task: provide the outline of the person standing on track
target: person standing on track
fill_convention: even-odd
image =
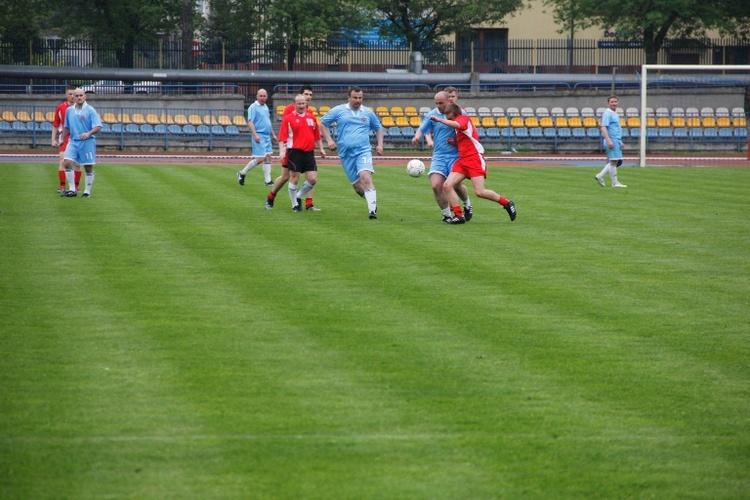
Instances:
[[[372,156],[372,147],[370,143],[370,131],[375,131],[377,139],[376,153],[382,156],[384,135],[382,126],[376,114],[369,108],[363,105],[363,90],[358,87],[351,87],[348,92],[348,102],[334,107],[321,118],[321,132],[328,144],[329,150],[334,151],[338,148],[340,161],[347,176],[354,190],[367,201],[369,219],[377,219],[377,198],[376,191],[372,178],[374,171]],[[337,124],[338,136],[337,142],[332,139],[329,129],[335,122]]]

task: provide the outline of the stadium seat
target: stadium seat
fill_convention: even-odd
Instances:
[[[230,116],[228,115],[222,115],[224,114],[217,116],[217,121],[219,125],[223,126],[227,126],[232,125],[232,120]]]
[[[725,127],[730,127],[732,124],[731,120],[729,116],[720,116],[716,118],[716,126],[720,128]]]
[[[40,130],[47,132],[51,132],[53,127],[51,122],[47,121],[44,121],[39,124],[40,126]]]
[[[189,135],[197,135],[196,125],[188,124],[182,127],[182,130],[184,134]]]
[[[123,133],[124,131],[124,127],[121,123],[117,122],[119,123],[114,123],[110,125],[111,127],[111,132],[116,133]]]
[[[650,138],[657,138],[658,136],[658,129],[655,127],[647,127],[646,131],[647,133],[647,137]]]
[[[170,134],[179,135],[183,134],[183,130],[181,126],[176,124],[173,124],[168,126],[168,131]]]
[[[477,131],[479,139],[482,140],[486,138],[486,130],[485,128],[480,126],[481,127],[477,127]]]
[[[703,131],[703,137],[711,139],[715,139],[718,138],[718,129],[714,127],[710,127],[712,128],[704,128]]]
[[[522,107],[520,110],[520,115],[525,118],[534,116],[534,112],[533,108],[529,107]]]
[[[514,129],[514,135],[519,138],[528,138],[529,136],[529,132],[527,128],[525,127],[518,127]]]
[[[640,127],[636,128],[631,128],[629,129],[629,133],[631,138],[636,138],[640,137]]]
[[[379,106],[375,108],[375,111],[376,115],[381,118],[388,117],[390,116],[390,113],[387,107]]]
[[[689,127],[701,127],[701,121],[699,117],[695,116],[689,116],[686,121],[686,125]]]
[[[539,125],[543,128],[553,127],[555,123],[554,122],[552,117],[548,116],[542,116],[539,120]]]
[[[569,118],[574,117],[580,117],[580,114],[578,108],[572,107],[567,107],[565,111],[565,115]]]
[[[427,115],[431,110],[432,109],[426,106],[422,106],[419,110],[419,115],[423,117]]]
[[[478,116],[477,113],[476,109],[473,107],[465,107],[464,110],[466,114],[468,116],[473,118]]]
[[[715,127],[717,126],[715,117],[703,117],[702,126],[705,128],[710,128]]]
[[[159,123],[161,124],[154,125],[154,132],[158,134],[164,135],[168,132],[168,128],[167,125],[163,124]]]
[[[503,107],[493,107],[491,110],[491,115],[496,118],[503,117],[505,116],[505,111]]]
[[[196,132],[201,135],[210,135],[211,133],[211,129],[208,125],[202,124],[197,126],[196,127]]]
[[[506,138],[510,138],[514,136],[514,129],[510,127],[500,128],[501,137]]]
[[[625,127],[627,126],[626,122],[626,118],[625,120],[624,116],[620,116],[619,121],[621,127]]]
[[[129,114],[127,113],[121,113],[119,117],[119,122],[125,125],[130,124],[132,124],[132,119],[131,119]]]
[[[655,116],[654,109],[650,107],[646,107],[645,110],[645,115],[648,119],[648,117],[653,117]]]
[[[740,107],[734,107],[731,112],[731,116],[734,118],[746,118],[744,108]]]
[[[488,129],[496,127],[496,123],[494,119],[490,116],[485,116],[481,118],[481,126]]]
[[[203,124],[202,118],[199,115],[193,114],[188,116],[188,123],[196,127]]]
[[[492,116],[490,108],[485,106],[483,106],[477,108],[477,113],[480,118],[488,117]]]
[[[321,117],[330,111],[330,107],[328,106],[321,106],[319,109],[319,113]]]
[[[405,116],[404,113],[403,108],[399,106],[392,106],[390,110],[390,115],[395,118],[397,117],[401,117]]]
[[[685,110],[681,107],[673,107],[671,111],[671,115],[673,118],[678,117],[685,117]]]
[[[639,109],[635,107],[627,107],[625,111],[625,116],[628,118],[635,117],[639,117]]]
[[[583,126],[586,128],[598,128],[598,122],[595,117],[591,116],[585,116],[583,120]]]
[[[635,116],[627,118],[626,123],[627,127],[632,128],[640,128],[641,124],[641,121],[639,117]]]
[[[418,116],[412,116],[410,117],[409,118],[409,124],[411,127],[418,128],[421,124],[422,123],[422,119]]]
[[[133,113],[131,117],[132,123],[136,125],[141,125],[147,123],[145,117],[140,113]]]
[[[684,117],[680,116],[677,116],[672,119],[672,127],[678,128],[682,128],[686,127],[686,121]]]
[[[520,112],[518,108],[516,107],[507,107],[506,110],[506,116],[511,117],[516,117],[520,116]]]
[[[50,122],[54,122],[54,111],[48,111],[45,115],[46,121]]]
[[[480,125],[480,121],[478,117],[476,116],[469,116],[470,119],[475,127],[479,127]]]
[[[648,116],[646,119],[646,126],[649,128],[655,128],[656,126],[656,121],[654,117],[652,116]]]
[[[592,107],[583,107],[580,112],[580,116],[584,118],[587,117],[595,117],[595,113]]]
[[[658,116],[656,120],[656,126],[660,128],[671,127],[671,123],[669,118],[667,116],[661,115],[663,116]]]
[[[148,113],[145,118],[147,123],[153,126],[154,126],[163,122],[162,121],[160,117],[153,113]]]
[[[562,107],[552,107],[550,111],[550,115],[554,118],[560,117],[564,117],[565,113]]]
[[[134,133],[132,134],[140,133],[140,130],[139,125],[137,125],[133,123],[128,123],[127,125],[126,123],[124,130],[128,133]]]
[[[102,116],[102,122],[105,123],[112,125],[110,124],[118,123],[119,121],[114,113],[110,112],[105,112]]]
[[[225,135],[225,131],[223,126],[216,124],[218,125],[215,125],[211,126],[210,130],[213,135]]]
[[[731,138],[734,136],[731,128],[727,127],[720,127],[718,130],[718,134],[720,138]]]
[[[396,126],[400,127],[404,127],[409,126],[409,122],[407,117],[402,115],[400,116],[395,116],[395,122]]]
[[[404,115],[407,117],[417,117],[419,116],[416,107],[412,106],[408,106],[404,108]]]
[[[566,117],[562,116],[556,116],[554,119],[554,126],[558,128],[558,129],[562,128],[566,128],[569,127],[568,119]]]
[[[513,116],[510,121],[510,126],[516,128],[524,127],[524,119],[519,116]]]
[[[629,129],[626,127],[622,127],[622,136],[623,138],[627,138],[630,136]]]
[[[544,136],[543,128],[539,127],[528,128],[529,136],[530,138],[535,140],[539,140],[543,138]]]
[[[394,126],[387,129],[387,136],[392,139],[400,139],[404,136],[402,136],[401,128],[399,127]]]
[[[189,122],[187,116],[183,114],[176,114],[174,117],[174,124],[181,126],[183,126],[189,124]]]
[[[206,114],[208,115],[204,115],[202,120],[202,124],[209,126],[217,125],[218,121],[216,117],[210,114]]]
[[[665,128],[658,128],[658,137],[661,138],[672,138],[673,136],[673,129],[668,127],[663,127]]]
[[[746,128],[747,126],[746,119],[743,117],[735,117],[733,118],[732,119],[732,126],[735,127],[739,127]]]
[[[588,138],[599,138],[600,136],[600,132],[599,128],[593,127],[595,128],[587,128],[586,130],[586,134]]]
[[[409,126],[403,126],[405,127],[401,127],[401,132],[403,137],[410,139],[415,135],[415,130],[413,127]]]
[[[554,139],[557,135],[557,129],[555,128],[542,128],[544,137],[550,139]]]
[[[586,138],[586,129],[582,127],[576,127],[571,129],[573,138],[581,140]]]
[[[673,134],[674,138],[681,139],[686,139],[688,136],[687,129],[684,127],[678,127],[673,129]]]
[[[697,127],[689,129],[689,136],[693,138],[702,138],[703,136],[703,129],[699,127]]]
[[[670,112],[668,108],[664,107],[657,107],[655,111],[656,117],[659,118],[664,117],[668,117],[670,116]]]
[[[496,123],[497,127],[502,128],[508,127],[510,126],[510,122],[507,116],[501,116],[496,118]]]
[[[174,123],[174,117],[170,114],[162,113],[160,116],[160,124],[169,125],[175,124]]]
[[[714,118],[715,116],[713,108],[709,107],[702,107],[700,111],[700,117],[705,118],[709,117]]]
[[[34,114],[34,118],[33,116],[34,121],[41,123],[41,122],[45,122],[47,121],[45,116],[43,112],[39,111],[36,111]]]
[[[392,117],[389,115],[387,115],[382,118],[382,123],[383,127],[389,128],[397,126],[396,125],[396,124]]]
[[[102,125],[102,129],[101,127],[100,133],[105,133],[103,134],[111,133],[112,131],[111,126],[108,124],[103,122]],[[46,122],[44,123],[48,123],[50,122]]]
[[[695,107],[687,107],[685,111],[685,116],[688,117],[698,117],[701,115],[700,114],[699,110]]]
[[[734,131],[734,136],[738,138],[746,138],[748,137],[748,133],[747,128],[743,127],[744,128],[735,128]]]
[[[247,125],[247,122],[244,116],[238,115],[237,115],[232,118],[232,124],[238,127],[243,127]]]
[[[573,117],[569,117],[568,122],[569,127],[574,128],[582,128],[583,126],[583,122],[580,117],[576,116],[571,116]]]
[[[550,113],[547,107],[537,107],[535,110],[535,115],[539,118],[543,117],[550,116]]]
[[[233,125],[229,125],[225,127],[226,134],[229,135],[239,135],[239,130],[237,126]]]
[[[153,134],[154,130],[153,125],[149,124],[150,123],[146,123],[141,125],[140,126],[140,132],[144,134]]]
[[[493,139],[499,139],[501,138],[500,129],[496,127],[492,127],[487,129],[487,135],[488,139],[492,140]]]
[[[286,108],[286,106],[284,105],[278,105],[276,108],[276,115],[280,117],[283,117],[283,114]]]
[[[13,122],[16,121],[16,117],[14,112],[9,110],[7,110],[2,112],[2,120],[9,122]]]

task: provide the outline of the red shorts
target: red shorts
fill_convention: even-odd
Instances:
[[[67,135],[64,141],[60,144],[59,148],[59,152],[65,152],[66,149],[69,141],[70,135]]]
[[[460,158],[453,164],[451,171],[462,174],[469,179],[476,177],[481,177],[486,178],[486,166],[484,158],[482,155],[473,155],[468,157]]]

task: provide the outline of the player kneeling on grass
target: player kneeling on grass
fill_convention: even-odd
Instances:
[[[515,220],[517,213],[513,201],[505,198],[493,191],[485,188],[486,166],[483,155],[484,149],[478,140],[478,132],[468,116],[462,114],[460,106],[450,103],[445,109],[445,119],[432,115],[430,119],[448,126],[456,130],[456,142],[458,149],[459,158],[453,165],[450,173],[444,184],[444,190],[450,202],[455,216],[452,223],[464,223],[465,219],[461,211],[456,190],[457,186],[467,178],[471,180],[474,191],[477,196],[499,203],[509,214],[511,221]]]

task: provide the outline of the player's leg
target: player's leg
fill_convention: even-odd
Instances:
[[[90,197],[95,176],[94,171],[94,166],[96,162],[96,145],[94,140],[86,140],[88,141],[83,141],[82,152],[85,159],[84,165],[85,173],[85,184],[83,197]]]
[[[443,216],[443,222],[445,222],[452,217],[450,207],[447,196],[443,188],[446,178],[442,173],[436,172],[431,172],[429,175],[431,186],[435,200],[440,209]]]
[[[511,221],[515,220],[517,213],[515,207],[514,202],[485,187],[485,180],[484,175],[476,175],[471,178],[472,185],[475,193],[477,196],[499,203],[508,213]]]
[[[59,186],[58,193],[60,194],[64,193],[66,189],[66,185],[65,162],[64,156],[66,151],[62,147],[59,152],[59,159],[58,172]]]
[[[263,165],[264,182],[265,186],[273,186],[272,173],[272,149],[270,149],[264,158]],[[270,144],[270,137],[269,142]]]
[[[444,220],[444,222],[452,224],[460,224],[465,222],[465,219],[461,210],[459,198],[456,191],[457,187],[461,184],[466,177],[464,173],[454,170],[448,176],[444,183],[443,188],[448,202],[453,215],[449,220]]]
[[[371,155],[365,154],[358,157],[356,164],[357,171],[363,190],[363,194],[368,206],[369,218],[372,219],[377,219],[377,194],[372,177],[374,173]]]

